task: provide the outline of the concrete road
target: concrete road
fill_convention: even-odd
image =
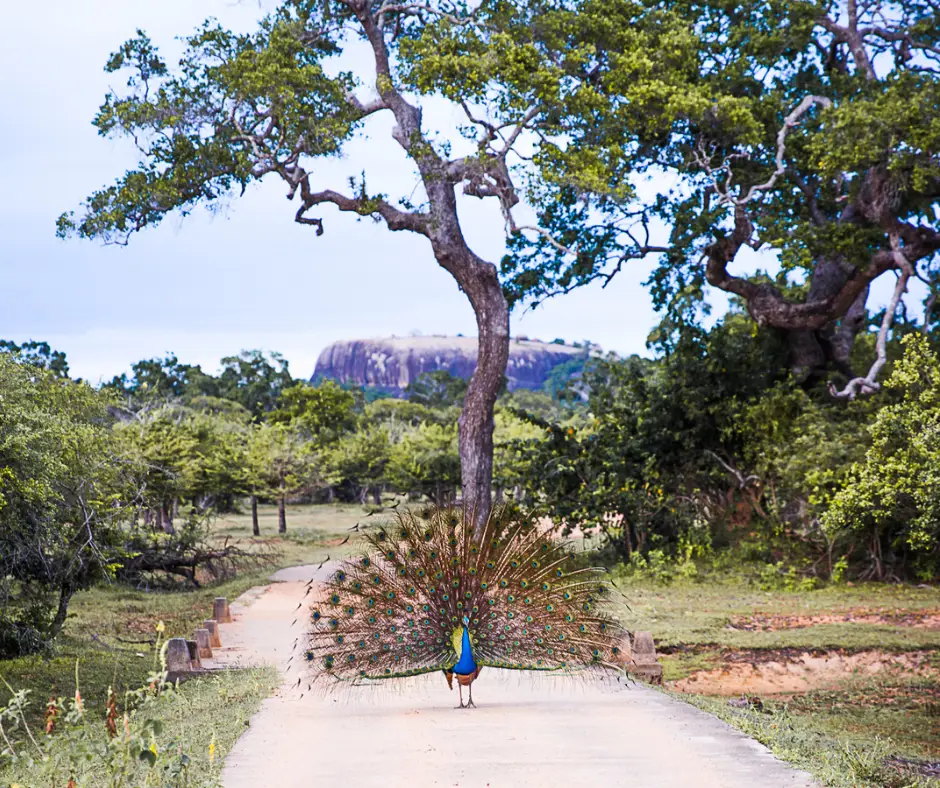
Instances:
[[[299,655],[288,664],[295,638],[302,634],[303,610],[295,612],[315,568],[299,567],[277,573],[275,584],[250,591],[232,606],[235,623],[222,626],[223,648],[217,655],[216,665],[276,664],[286,677],[280,692],[266,701],[228,757],[223,777],[225,788],[326,788],[457,786],[469,788],[574,788],[581,786],[752,788],[794,788],[815,785],[811,777],[780,762],[766,748],[712,717],[646,686],[609,684],[485,669],[474,685],[475,710],[456,710],[457,693],[449,691],[442,675],[425,676],[384,690],[348,690],[338,695],[307,691],[306,680],[295,686],[304,663]]]

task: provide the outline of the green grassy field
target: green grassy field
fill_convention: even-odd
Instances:
[[[630,606],[623,612],[631,629],[653,631],[668,691],[717,715],[768,745],[779,756],[812,771],[824,784],[838,786],[911,786],[935,784],[924,764],[940,762],[940,592],[937,588],[882,584],[838,585],[803,591],[766,591],[742,578],[707,574],[695,582],[679,581],[663,585],[622,573],[618,580]],[[799,673],[805,655],[814,667],[825,660],[838,666],[831,674]],[[760,680],[778,681],[781,692],[762,692]],[[919,768],[905,769],[905,761],[916,761]],[[697,691],[689,677],[703,678]],[[753,700],[742,705],[742,694]]]
[[[760,697],[763,710],[728,706],[729,696],[706,691],[678,695],[724,718],[769,745],[779,755],[810,769],[828,785],[925,785],[927,780],[886,766],[892,756],[930,762],[940,759],[940,629],[928,615],[940,615],[940,592],[934,588],[879,584],[843,585],[798,591],[765,591],[744,569],[731,573],[701,571],[695,580],[679,580],[665,584],[619,570],[613,573],[630,605],[622,611],[630,629],[652,631],[671,692],[679,681],[725,669],[733,683],[769,660],[787,666],[806,654],[857,654],[878,652],[899,663],[899,669],[847,671],[825,686],[806,686],[805,691],[769,694],[745,690]],[[158,622],[164,621],[167,636],[187,634],[208,615],[214,596],[236,598],[248,588],[265,583],[276,568],[344,557],[358,548],[354,524],[376,522],[388,514],[367,518],[371,505],[288,506],[286,535],[278,535],[275,508],[260,507],[261,542],[278,552],[271,565],[195,591],[140,591],[117,585],[103,586],[76,595],[55,654],[0,662],[0,673],[12,686],[33,692],[32,721],[38,723],[47,698],[74,694],[76,660],[89,715],[103,715],[108,685],[120,694],[144,681],[154,665],[153,640]],[[239,718],[234,728],[216,717],[206,695],[213,685],[196,682],[181,687],[181,703],[189,703],[186,729],[194,751],[209,745],[194,733],[204,727],[233,742],[243,728],[244,720],[274,684],[271,676],[246,675],[225,691],[238,698]],[[251,516],[240,514],[218,518],[212,527],[216,537],[251,542]],[[916,669],[904,669],[903,660],[916,658]],[[0,786],[13,778],[0,770]],[[7,701],[7,690],[0,690],[0,705]],[[217,740],[220,756],[226,748]]]

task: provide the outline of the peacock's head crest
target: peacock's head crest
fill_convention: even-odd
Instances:
[[[465,626],[469,626],[470,622],[468,617],[467,616],[463,616],[462,621],[464,625]]]

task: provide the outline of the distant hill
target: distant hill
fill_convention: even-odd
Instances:
[[[327,378],[343,383],[372,387],[398,395],[421,374],[443,369],[458,377],[469,378],[476,366],[477,342],[475,337],[416,336],[337,341],[324,349],[318,359],[313,378]],[[507,376],[509,389],[541,389],[552,370],[562,364],[578,361],[587,357],[587,348],[557,343],[546,343],[521,337],[511,340]]]

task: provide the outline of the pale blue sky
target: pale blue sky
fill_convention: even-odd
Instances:
[[[208,16],[243,30],[263,13],[257,3],[225,0],[52,0],[40,7],[0,0],[0,102],[5,116],[0,135],[0,339],[43,339],[67,353],[74,374],[95,381],[124,371],[133,361],[173,351],[184,361],[215,370],[219,357],[255,346],[284,353],[296,377],[310,375],[319,351],[333,340],[383,335],[476,333],[472,311],[450,276],[438,267],[422,239],[326,211],[326,234],[318,239],[311,228],[295,225],[281,184],[272,180],[236,199],[225,214],[212,217],[198,211],[187,220],[169,219],[160,228],[135,235],[128,247],[105,247],[92,242],[60,241],[54,236],[54,218],[137,162],[129,144],[100,139],[90,122],[109,85],[119,85],[120,76],[102,72],[107,56],[140,27],[147,31],[165,54],[176,52],[175,36],[186,34]],[[514,314],[512,332],[540,338],[588,339],[621,353],[644,352],[645,338],[657,319],[642,283],[650,268],[640,264],[620,275],[605,291],[597,285],[554,300],[534,311]],[[373,139],[350,145],[346,161],[317,166],[327,185],[342,189],[346,175],[367,171],[370,187],[397,194],[396,184],[412,182],[407,166],[381,118],[369,127]],[[502,251],[502,224],[496,205],[468,199],[462,207],[466,233],[476,252],[495,262]],[[426,111],[426,121],[443,124],[458,119],[439,104]],[[891,283],[882,282],[872,302],[885,302]]]

